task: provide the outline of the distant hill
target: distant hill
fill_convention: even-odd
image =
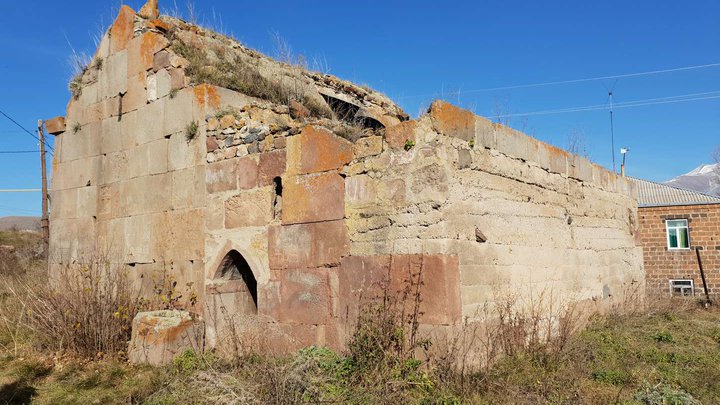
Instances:
[[[691,190],[713,195],[720,195],[720,163],[715,164],[704,164],[688,173],[679,176],[665,182],[665,184]]]
[[[39,231],[41,226],[41,222],[39,217],[21,216],[10,216],[6,217],[0,217],[0,231],[13,229],[22,230]]]

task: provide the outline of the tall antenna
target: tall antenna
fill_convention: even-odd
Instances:
[[[613,169],[613,172],[616,173],[616,162],[615,155],[614,136],[613,113],[613,92],[609,90],[608,96],[609,94],[610,108],[610,119],[611,141]]]

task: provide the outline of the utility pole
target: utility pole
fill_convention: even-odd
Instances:
[[[612,91],[609,92],[610,108],[610,118],[611,140],[612,157],[613,167],[613,173],[616,173],[616,162],[615,155],[614,136],[613,113],[613,95]]]
[[[45,252],[47,253],[49,244],[49,228],[48,205],[48,195],[47,184],[46,165],[45,140],[42,120],[38,120],[38,130],[41,164],[42,194],[42,209],[41,226]]]

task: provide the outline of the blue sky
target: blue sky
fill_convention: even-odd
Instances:
[[[611,88],[618,103],[716,91],[720,91],[720,67],[600,81],[484,92],[472,90],[660,70],[720,62],[720,2],[708,0],[687,2],[629,1],[578,2],[462,1],[369,1],[363,2],[307,1],[244,2],[225,0],[197,0],[194,8],[200,22],[231,34],[249,46],[271,55],[276,52],[272,34],[277,33],[299,54],[328,67],[331,74],[372,87],[389,95],[414,117],[436,97],[442,97],[484,116],[606,104]],[[93,36],[113,20],[119,1],[70,1],[31,0],[4,4],[0,20],[0,78],[0,108],[27,128],[34,129],[37,119],[63,115],[69,95],[66,84],[71,75],[68,59],[73,50],[94,53]],[[615,113],[616,151],[622,146],[630,147],[627,170],[632,175],[662,182],[710,161],[710,153],[720,142],[720,99],[702,100],[619,109]],[[581,133],[591,160],[608,167],[612,166],[608,110],[512,117],[509,124],[541,140],[566,148],[570,133]],[[37,154],[0,154],[0,189],[39,187],[39,158]],[[0,215],[38,215],[40,210],[39,193],[0,193]],[[0,116],[0,151],[36,150],[37,142]],[[161,10],[176,9],[187,16],[186,0],[160,0]],[[143,0],[126,2],[137,10]]]

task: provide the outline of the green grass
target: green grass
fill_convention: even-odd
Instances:
[[[671,314],[605,318],[597,320],[572,340],[566,350],[556,355],[546,356],[529,356],[523,353],[503,359],[486,375],[480,377],[485,381],[493,381],[476,395],[492,402],[512,401],[519,403],[545,402],[550,403],[572,403],[580,399],[588,403],[649,403],[637,399],[666,395],[670,398],[677,394],[684,398],[688,394],[704,403],[720,403],[720,346],[716,340],[720,313],[716,311],[693,310]],[[683,402],[658,402],[663,403],[687,403]]]
[[[579,404],[712,404],[720,401],[720,310],[696,310],[646,315],[598,317],[583,331],[573,337],[560,353],[522,352],[504,358],[486,371],[467,375],[465,388],[441,379],[412,359],[396,364],[375,366],[369,370],[352,358],[321,348],[306,348],[291,356],[274,358],[252,356],[230,363],[210,354],[202,355],[186,352],[165,368],[137,367],[115,360],[79,361],[49,357],[30,350],[16,356],[0,352],[0,403],[32,398],[37,404],[134,403],[157,404],[182,404],[233,401],[253,403],[391,403],[446,404],[472,403],[485,404]],[[368,381],[405,387],[386,397],[377,397],[378,390],[368,386]],[[385,374],[388,380],[373,380],[372,374]]]

